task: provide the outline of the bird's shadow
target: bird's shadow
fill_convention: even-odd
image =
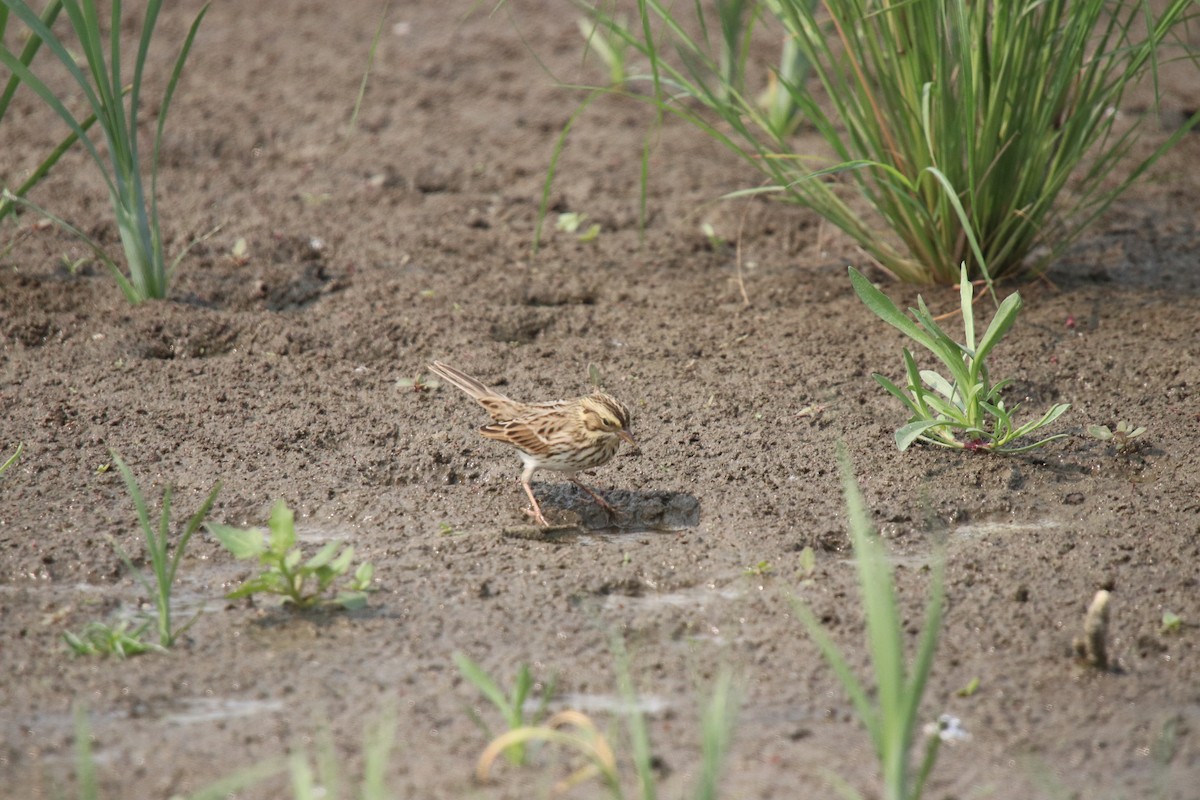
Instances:
[[[569,512],[569,516],[578,517],[578,526],[587,530],[614,529],[628,531],[674,531],[697,526],[700,518],[700,501],[692,494],[667,491],[638,491],[619,489],[598,492],[614,510],[610,511],[597,504],[587,493],[572,484],[538,484],[535,492],[544,511],[553,517],[556,512]]]

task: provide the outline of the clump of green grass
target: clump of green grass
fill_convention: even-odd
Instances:
[[[453,658],[461,674],[484,695],[501,714],[509,730],[535,726],[544,718],[547,705],[554,692],[555,680],[544,685],[536,707],[532,712],[527,712],[526,703],[536,683],[527,664],[522,664],[518,670],[511,690],[506,693],[495,679],[478,664],[462,653],[454,653]],[[524,765],[527,756],[525,743],[519,742],[503,750],[512,764]],[[472,718],[490,740],[493,736],[490,728],[480,715],[471,709]]]
[[[540,723],[515,726],[491,741],[477,761],[476,776],[481,783],[488,780],[495,761],[506,752],[512,761],[513,749],[536,741],[559,745],[583,758],[586,763],[555,785],[554,792],[561,793],[588,780],[598,777],[614,800],[625,799],[612,733],[603,732],[591,717],[577,710],[564,709]],[[717,677],[711,694],[701,711],[700,737],[701,761],[693,791],[689,796],[701,800],[715,800],[718,794],[721,772],[732,741],[738,702],[731,673],[724,669]],[[630,674],[630,659],[622,638],[614,633],[611,643],[617,674],[618,688],[625,705],[623,713],[631,759],[634,765],[639,797],[643,800],[655,800],[658,790],[648,726]]]
[[[152,622],[146,621],[132,630],[129,620],[121,620],[113,624],[94,621],[87,623],[81,631],[77,633],[68,631],[63,633],[63,639],[74,654],[81,656],[116,656],[122,659],[152,651],[157,652],[166,652],[166,648],[145,640],[145,633]]]
[[[92,240],[48,211],[32,206],[85,240],[106,265],[130,303],[165,297],[172,272],[187,249],[168,264],[164,255],[157,204],[157,178],[159,155],[166,118],[181,74],[207,6],[196,15],[178,55],[158,109],[156,131],[148,164],[144,164],[139,150],[137,132],[146,59],[163,0],[148,0],[141,24],[132,78],[127,89],[122,72],[122,0],[112,0],[108,51],[106,52],[95,0],[62,0],[86,74],[69,48],[24,0],[0,0],[6,20],[8,12],[14,13],[55,56],[72,78],[103,134],[103,147],[98,146],[87,132],[88,120],[78,120],[59,97],[30,69],[28,61],[0,45],[0,60],[19,81],[29,87],[65,122],[74,137],[81,141],[105,180],[123,248],[128,275]],[[17,194],[5,192],[4,201],[31,204],[21,199]],[[150,186],[147,193],[143,173],[148,170]]]
[[[630,94],[695,125],[765,175],[768,186],[734,194],[768,193],[814,209],[849,236],[875,262],[901,280],[920,284],[953,282],[963,261],[974,278],[989,269],[991,277],[1044,270],[1139,176],[1200,120],[1197,113],[1145,157],[1132,153],[1141,120],[1125,121],[1119,113],[1127,88],[1155,75],[1166,45],[1177,40],[1179,57],[1196,58],[1179,33],[1195,15],[1195,0],[1168,0],[1156,14],[1143,0],[1013,3],[996,0],[764,0],[761,13],[745,16],[736,0],[718,3],[714,13],[698,5],[639,0],[639,17],[628,27],[598,8],[594,13],[602,25],[650,61],[649,73],[627,78],[650,85],[650,95]],[[769,66],[771,100],[765,109],[744,83],[741,57],[753,23],[785,42],[779,63]],[[824,152],[797,152],[786,123],[797,116],[815,129],[825,144]]]
[[[283,598],[283,602],[300,609],[334,606],[349,610],[365,607],[375,569],[370,562],[363,562],[354,571],[350,572],[355,550],[336,541],[329,542],[306,561],[297,543],[293,512],[282,499],[274,506],[269,522],[269,533],[258,529],[241,529],[210,522],[207,527],[224,547],[240,560],[256,559],[263,570],[226,595],[227,599],[236,599],[258,594],[274,594]],[[336,594],[330,593],[339,579],[343,584]]]
[[[966,737],[957,720],[944,715],[929,726],[919,726],[921,701],[933,665],[943,614],[943,559],[934,560],[924,623],[911,664],[905,659],[905,626],[899,612],[895,584],[883,545],[871,525],[847,456],[840,452],[843,485],[866,622],[867,640],[873,671],[874,693],[853,673],[845,656],[808,606],[800,601],[794,603],[797,614],[834,672],[868,732],[882,775],[884,800],[918,800],[934,766],[941,743]],[[925,753],[918,770],[912,771],[912,752],[921,729],[927,733]],[[843,797],[858,797],[852,789],[838,781]]]
[[[365,728],[362,752],[363,765],[361,780],[358,792],[352,791],[339,766],[339,756],[328,730],[322,729],[314,762],[302,751],[294,752],[289,759],[288,764],[292,785],[291,797],[295,800],[340,800],[345,797],[360,800],[391,800],[401,795],[386,786],[386,773],[389,761],[395,748],[396,726],[395,714],[389,711]]]
[[[126,551],[113,539],[112,544],[122,561],[153,600],[155,615],[131,631],[127,620],[112,625],[96,622],[91,623],[78,634],[66,632],[63,638],[74,652],[81,655],[116,655],[123,658],[153,650],[162,652],[173,646],[178,639],[198,619],[198,614],[182,626],[176,627],[172,618],[172,593],[180,562],[192,536],[198,529],[211,509],[220,490],[220,483],[215,484],[200,508],[190,517],[177,541],[172,543],[170,535],[170,521],[173,490],[169,485],[164,489],[162,507],[157,526],[152,523],[147,505],[135,477],[129,467],[115,450],[110,450],[111,457],[122,477],[134,504],[151,569],[149,575],[135,565]],[[157,643],[146,643],[145,636],[153,626]]]
[[[912,319],[902,313],[892,301],[852,266],[848,272],[854,290],[868,309],[934,354],[948,368],[949,379],[932,370],[921,370],[907,347],[903,351],[907,379],[903,388],[877,372],[872,376],[886,390],[909,408],[910,420],[895,432],[895,442],[902,452],[917,440],[949,448],[1005,453],[1025,452],[1066,436],[1060,433],[1026,445],[1015,442],[1049,425],[1070,408],[1069,404],[1055,404],[1041,417],[1019,425],[1013,420],[1020,404],[1008,409],[1000,393],[1010,381],[990,382],[986,358],[1015,322],[1022,305],[1018,292],[1004,299],[982,337],[976,340],[971,288],[965,265],[960,270],[960,310],[964,327],[964,343],[956,343],[938,324],[919,295],[917,309],[909,309]]]

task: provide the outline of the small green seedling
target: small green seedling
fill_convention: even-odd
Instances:
[[[979,677],[975,676],[967,684],[956,691],[956,696],[963,698],[971,697],[978,691],[981,682]]]
[[[816,559],[814,550],[811,546],[807,546],[799,553],[799,569],[798,574],[803,580],[811,579],[815,571],[816,565]]]
[[[533,677],[527,664],[522,664],[518,670],[514,684],[510,692],[506,694],[492,677],[478,664],[462,653],[456,653],[452,656],[462,675],[482,693],[501,713],[510,731],[537,725],[544,716],[550,699],[553,695],[555,683],[553,679],[543,688],[537,707],[527,717],[526,702],[535,684]],[[525,742],[517,742],[503,749],[510,762],[516,765],[524,765],[526,758]],[[468,712],[490,740],[494,738],[487,723],[473,709]]]
[[[874,688],[855,674],[850,662],[811,608],[799,599],[793,601],[794,608],[851,701],[861,722],[868,730],[882,774],[883,796],[892,800],[918,800],[935,763],[940,743],[965,736],[956,720],[944,716],[926,730],[928,738],[920,768],[914,772],[913,751],[917,749],[922,700],[933,665],[941,627],[944,604],[944,559],[939,553],[932,565],[924,623],[909,660],[907,642],[912,638],[911,623],[901,613],[898,590],[883,542],[871,524],[869,515],[844,447],[838,448],[850,533],[858,574]],[[848,797],[858,797],[852,793],[842,793]]]
[[[1182,618],[1176,613],[1169,611],[1164,611],[1162,617],[1160,632],[1163,634],[1177,634],[1182,630],[1183,624]]]
[[[2,464],[0,464],[0,474],[2,474],[15,464],[23,452],[23,443],[19,443],[15,452]]]
[[[402,389],[410,390],[417,393],[439,389],[442,384],[436,379],[426,378],[425,376],[419,375],[415,377],[404,377],[398,378],[395,384],[397,388]]]
[[[598,238],[601,228],[600,223],[594,223],[580,233],[580,229],[587,217],[587,213],[565,212],[559,214],[556,223],[556,230],[576,234],[580,242],[590,242]]]
[[[190,539],[203,522],[214,503],[221,486],[220,482],[216,483],[199,509],[188,521],[183,533],[172,548],[169,539],[170,515],[173,490],[169,485],[164,489],[161,512],[157,528],[152,524],[147,506],[133,473],[115,450],[110,450],[111,457],[123,479],[134,504],[146,547],[146,553],[151,565],[151,573],[149,577],[135,565],[124,549],[113,539],[113,546],[121,560],[153,599],[155,607],[158,644],[163,648],[169,648],[194,622],[198,614],[178,629],[173,626],[171,615],[171,595],[178,567]]]
[[[166,648],[151,642],[144,641],[143,637],[151,622],[147,621],[131,631],[128,620],[122,620],[113,625],[97,622],[89,622],[80,633],[64,632],[63,638],[74,654],[82,656],[98,655],[103,656],[114,655],[122,659],[150,651],[166,652]]]
[[[1131,424],[1125,421],[1119,421],[1114,430],[1102,425],[1092,425],[1087,427],[1088,435],[1102,442],[1112,442],[1120,454],[1130,454],[1142,444],[1134,440],[1143,435],[1148,430],[1144,427],[1134,428]]]
[[[281,595],[284,603],[303,609],[324,606],[338,606],[350,610],[365,607],[375,568],[370,562],[362,562],[336,595],[328,595],[335,581],[349,574],[354,548],[335,541],[328,543],[306,562],[297,543],[292,510],[281,500],[274,506],[269,523],[269,534],[257,529],[241,529],[209,522],[207,527],[226,549],[240,560],[257,559],[264,570],[225,596],[229,599],[237,599],[260,593]]]
[[[972,290],[964,263],[960,269],[960,301],[966,344],[956,343],[937,323],[919,295],[917,309],[908,309],[915,322],[903,313],[861,273],[852,267],[848,270],[855,293],[872,312],[932,352],[949,369],[949,380],[933,370],[919,370],[909,349],[902,349],[908,382],[903,389],[881,374],[873,374],[875,381],[907,407],[911,415],[908,422],[894,433],[898,450],[905,451],[915,440],[959,450],[1013,453],[1031,450],[1066,436],[1060,433],[1026,445],[1014,445],[1016,441],[1050,424],[1069,409],[1069,404],[1056,404],[1040,418],[1018,426],[1013,419],[1020,404],[1008,409],[999,394],[1011,381],[991,383],[985,359],[1016,321],[1022,302],[1017,292],[1004,299],[981,339],[976,339],[972,303]]]
[[[711,223],[705,222],[701,224],[701,231],[705,238],[709,249],[714,252],[718,252],[724,249],[726,242],[717,232],[714,226]]]
[[[773,565],[767,560],[762,560],[748,567],[744,570],[747,575],[760,577],[768,575],[773,572]]]

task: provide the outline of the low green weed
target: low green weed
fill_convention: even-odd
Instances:
[[[370,562],[363,562],[350,574],[355,549],[335,541],[328,543],[306,561],[297,541],[292,510],[281,500],[274,506],[269,522],[269,533],[256,529],[241,529],[210,522],[207,527],[224,547],[240,560],[257,559],[263,571],[226,595],[227,599],[236,599],[262,593],[282,596],[284,603],[303,609],[325,606],[338,606],[349,611],[365,607],[375,569]],[[329,595],[335,581],[346,579],[337,594]]]
[[[159,646],[169,648],[193,624],[198,614],[179,628],[174,628],[171,617],[171,595],[179,564],[192,535],[198,530],[214,503],[221,487],[220,482],[216,483],[199,509],[189,519],[179,540],[174,544],[173,553],[169,534],[171,505],[173,490],[170,484],[164,489],[161,512],[157,528],[152,525],[146,504],[132,471],[114,449],[109,452],[128,489],[137,513],[152,571],[150,577],[135,566],[126,552],[114,542],[118,555],[153,599],[156,611],[156,626]]]
[[[1016,321],[1023,302],[1017,292],[1005,298],[980,340],[976,340],[971,287],[964,264],[960,270],[960,307],[964,328],[965,344],[958,344],[940,327],[919,295],[917,309],[908,309],[915,322],[903,314],[888,297],[852,266],[849,270],[851,283],[859,298],[872,312],[930,351],[948,368],[949,379],[932,370],[920,370],[909,349],[902,349],[907,379],[904,389],[877,372],[873,379],[908,408],[911,414],[909,421],[894,433],[896,444],[902,452],[917,440],[949,448],[1005,453],[1015,453],[1030,450],[1066,436],[1060,433],[1030,444],[1018,445],[1014,442],[1047,426],[1068,410],[1070,404],[1056,404],[1040,418],[1018,425],[1013,419],[1020,405],[1007,408],[1000,392],[1012,381],[991,382],[985,359]]]
[[[1119,421],[1113,429],[1103,425],[1092,425],[1087,428],[1088,434],[1097,440],[1114,444],[1118,452],[1123,455],[1129,454],[1136,450],[1142,443],[1136,440],[1148,430],[1143,426],[1135,427],[1125,421]]]
[[[943,603],[943,561],[939,556],[934,563],[924,624],[911,665],[906,663],[904,642],[906,627],[898,611],[896,587],[884,547],[869,521],[864,502],[844,449],[840,454],[843,485],[864,610],[875,688],[873,693],[850,669],[849,663],[810,608],[798,600],[794,604],[798,616],[834,672],[870,736],[882,775],[884,800],[917,800],[935,763],[940,743],[966,737],[957,720],[945,715],[925,728],[928,740],[922,764],[914,775],[911,768],[911,757],[920,718],[920,704],[933,663],[942,621]],[[858,796],[839,780],[844,796]]]
[[[173,545],[170,539],[170,519],[173,488],[168,485],[164,490],[161,512],[157,526],[153,525],[143,495],[131,470],[115,450],[110,450],[110,454],[125,483],[134,504],[151,568],[149,576],[135,565],[126,551],[113,539],[112,544],[121,560],[154,601],[155,615],[131,631],[129,621],[120,621],[113,625],[97,622],[90,623],[79,633],[64,632],[64,639],[73,652],[80,655],[116,655],[122,658],[150,651],[165,652],[195,622],[198,614],[182,626],[176,628],[172,619],[172,592],[180,561],[192,536],[200,527],[215,501],[220,488],[219,481],[213,488],[200,508],[188,521],[181,536]],[[152,627],[157,635],[157,643],[146,642],[145,637]]]
[[[78,800],[102,800],[96,773],[96,763],[92,749],[92,734],[87,712],[80,703],[74,705],[74,769]],[[278,759],[271,759],[260,763],[214,782],[189,795],[172,795],[170,800],[225,800],[281,771],[281,765]],[[56,790],[51,795],[56,798],[64,798],[66,794]],[[310,800],[297,796],[294,800]]]
[[[385,778],[389,760],[395,750],[396,722],[393,712],[385,712],[376,722],[365,729],[362,751],[363,770],[358,793],[350,791],[339,767],[339,757],[328,730],[322,731],[315,758],[315,769],[305,752],[293,752],[288,763],[292,786],[291,800],[340,800],[345,797],[360,800],[392,800],[400,795],[387,788]]]
[[[584,758],[586,764],[555,785],[554,792],[560,793],[598,776],[614,800],[625,800],[612,736],[602,733],[594,720],[580,711],[568,709],[556,713],[543,723],[514,727],[491,741],[477,762],[476,776],[482,783],[487,781],[494,763],[502,753],[511,753],[513,748],[537,741],[560,745]],[[718,676],[708,699],[701,711],[700,733],[701,757],[697,779],[691,796],[699,800],[716,800],[722,768],[731,744],[738,702],[730,671],[724,669]],[[616,665],[618,688],[626,709],[624,713],[630,757],[634,765],[640,800],[655,800],[658,789],[648,725],[630,674],[629,657],[622,637],[614,634],[611,645]]]
[[[543,719],[548,703],[554,692],[555,681],[551,680],[542,690],[537,707],[527,716],[526,703],[535,683],[527,663],[519,667],[511,692],[505,693],[497,682],[478,664],[462,653],[454,653],[453,658],[461,674],[483,694],[501,714],[509,730],[533,726]],[[518,765],[525,764],[527,755],[524,743],[516,743],[503,750],[511,763]],[[472,709],[469,713],[488,738],[493,738],[490,728],[479,714]]]
[[[112,625],[94,621],[89,623],[78,633],[64,632],[63,637],[69,648],[77,656],[116,656],[122,659],[152,651],[157,652],[166,652],[166,648],[152,642],[145,641],[145,634],[151,623],[149,619],[136,628],[130,630],[131,623],[127,620],[121,620]]]

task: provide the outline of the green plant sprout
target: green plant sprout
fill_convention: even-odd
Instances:
[[[1069,404],[1056,404],[1040,418],[1018,426],[1013,419],[1020,405],[1007,408],[1000,394],[1011,381],[990,382],[985,359],[1016,321],[1023,302],[1017,292],[1004,299],[982,337],[976,340],[972,301],[972,290],[964,263],[960,270],[960,307],[964,326],[965,344],[956,343],[937,323],[919,295],[917,309],[908,309],[915,322],[903,314],[888,297],[852,266],[849,270],[851,283],[859,298],[872,312],[933,353],[949,369],[949,380],[933,370],[919,370],[910,350],[903,348],[907,382],[903,389],[881,374],[872,375],[876,381],[910,410],[910,420],[895,433],[896,446],[903,452],[916,440],[949,448],[1012,454],[1040,447],[1066,436],[1059,433],[1028,445],[1013,445],[1018,440],[1050,424],[1069,409]]]
[[[394,713],[386,710],[375,722],[365,727],[362,750],[362,769],[361,788],[357,794],[342,791],[347,782],[343,780],[339,766],[339,756],[327,727],[321,730],[314,766],[303,751],[293,753],[287,762],[293,787],[291,797],[296,800],[339,800],[344,797],[356,800],[392,800],[401,795],[387,787],[385,778],[390,758],[394,751],[397,726]]]
[[[1134,451],[1142,444],[1136,440],[1148,430],[1143,426],[1135,428],[1129,423],[1125,421],[1119,421],[1111,431],[1108,426],[1100,425],[1089,425],[1087,431],[1090,436],[1102,442],[1111,442],[1115,445],[1118,452],[1124,455]]]
[[[282,596],[284,604],[291,604],[300,609],[337,605],[348,611],[365,607],[375,569],[370,562],[362,562],[353,573],[349,573],[355,550],[334,541],[328,543],[306,561],[297,543],[293,511],[280,499],[273,508],[269,522],[269,534],[257,529],[241,529],[211,522],[206,527],[230,553],[240,560],[257,559],[264,570],[226,595],[226,599],[237,599],[261,593]],[[350,575],[342,589],[332,596],[328,594],[336,580]]]
[[[484,695],[501,714],[509,730],[534,726],[544,717],[547,706],[554,692],[555,683],[553,679],[543,687],[537,706],[527,718],[526,703],[535,683],[528,665],[523,663],[519,668],[511,691],[506,694],[495,680],[478,664],[462,653],[454,653],[453,658],[461,674]],[[518,742],[502,749],[512,764],[519,765],[525,764],[527,755],[524,743]],[[470,715],[487,737],[492,738],[490,728],[479,714],[471,708]]]
[[[429,378],[423,375],[419,375],[415,377],[402,377],[397,379],[395,385],[397,388],[410,390],[417,393],[433,390],[440,388],[441,382],[434,378]]]
[[[773,565],[767,560],[762,560],[745,568],[745,574],[750,576],[759,577],[763,577],[771,574],[775,571]]]
[[[1181,617],[1177,614],[1169,610],[1165,610],[1162,615],[1160,630],[1161,634],[1177,634],[1181,632],[1184,623]]]
[[[816,567],[816,559],[815,552],[811,546],[805,546],[799,554],[798,561],[798,571],[797,575],[804,580],[809,580],[813,577]]]
[[[586,763],[554,786],[554,792],[558,794],[594,777],[599,777],[614,800],[624,800],[613,737],[602,733],[594,720],[580,711],[567,709],[554,714],[542,724],[513,727],[490,742],[477,762],[476,777],[481,782],[488,781],[493,763],[504,753],[511,753],[512,748],[537,741],[560,745],[584,757]],[[722,768],[730,748],[739,698],[733,687],[732,674],[723,669],[716,678],[711,694],[701,710],[700,729],[701,758],[696,783],[690,795],[697,800],[716,800]],[[655,800],[658,788],[648,726],[630,675],[629,657],[621,636],[613,634],[611,643],[616,667],[619,692],[624,703],[631,760],[635,769],[640,800]]]
[[[726,242],[717,232],[714,226],[708,222],[701,223],[701,232],[704,236],[709,250],[714,252],[718,252],[724,249]]]
[[[923,761],[914,776],[911,767],[911,752],[917,735],[921,701],[933,663],[942,621],[944,561],[940,556],[934,560],[924,624],[911,665],[906,663],[904,642],[906,627],[899,613],[895,584],[883,544],[871,526],[866,507],[844,448],[839,449],[843,486],[866,621],[867,637],[875,686],[874,693],[852,672],[849,663],[808,605],[796,599],[793,604],[800,619],[851,700],[859,718],[868,731],[883,776],[883,800],[917,800],[934,765],[941,742],[965,736],[956,720],[946,717],[939,720],[929,737]],[[842,786],[844,796],[857,797],[848,786]]]
[[[204,6],[194,19],[172,69],[157,114],[157,123],[149,165],[149,193],[144,184],[137,134],[144,71],[162,0],[148,0],[140,28],[140,36],[126,102],[119,32],[124,29],[121,0],[111,2],[110,43],[106,54],[95,0],[62,0],[88,75],[81,69],[74,55],[25,0],[0,0],[6,10],[17,15],[57,58],[78,87],[104,135],[104,148],[98,147],[85,128],[86,120],[80,121],[20,57],[0,45],[0,61],[57,114],[82,143],[103,176],[113,208],[129,274],[125,274],[94,240],[50,213],[6,191],[5,201],[27,204],[87,242],[111,272],[128,301],[135,304],[151,298],[165,298],[171,274],[188,248],[183,249],[169,266],[165,260],[158,213],[157,180],[160,149],[165,122],[183,67],[208,6]]]
[[[576,234],[578,241],[585,243],[593,241],[598,237],[601,231],[600,223],[594,223],[581,232],[579,230],[587,218],[587,213],[569,212],[559,213],[556,223],[556,230]]]
[[[96,774],[96,763],[92,750],[92,735],[87,710],[77,702],[73,707],[74,725],[74,769],[78,800],[100,800],[101,794]],[[268,759],[216,781],[189,795],[172,795],[172,800],[224,800],[282,771],[284,764],[281,759]],[[56,798],[65,798],[66,794],[56,786],[49,796]],[[319,795],[304,796],[297,794],[293,800],[315,800]]]
[[[182,534],[172,548],[169,534],[171,505],[173,490],[169,484],[164,490],[161,513],[157,528],[152,524],[146,504],[132,471],[115,450],[110,450],[110,454],[126,485],[135,507],[152,571],[150,577],[135,566],[127,553],[114,540],[113,545],[124,564],[153,599],[156,612],[155,619],[159,645],[163,648],[170,648],[198,617],[198,613],[180,628],[173,627],[171,615],[171,595],[180,561],[192,536],[199,528],[212,507],[221,488],[220,482],[216,483],[199,509],[189,519]]]
[[[15,452],[0,465],[0,474],[4,473],[18,461],[23,451],[24,443],[19,443]]]
[[[80,656],[105,656],[114,655],[122,659],[152,651],[157,652],[166,652],[166,648],[154,643],[145,641],[144,636],[152,621],[148,620],[130,632],[129,620],[122,620],[112,625],[94,621],[86,624],[80,633],[63,632],[63,639],[73,653]]]
[[[110,540],[121,561],[153,599],[156,614],[131,630],[129,621],[123,620],[111,625],[99,622],[88,623],[80,633],[64,632],[63,637],[70,649],[77,655],[114,655],[124,658],[152,651],[165,652],[198,619],[199,613],[181,627],[176,628],[172,620],[172,592],[179,565],[188,543],[211,509],[220,490],[219,481],[213,488],[202,505],[188,521],[182,534],[172,548],[170,537],[170,519],[173,490],[169,485],[164,489],[161,513],[157,528],[152,524],[147,506],[133,473],[115,450],[110,450],[112,462],[117,466],[135,506],[151,569],[149,576],[135,565],[125,550],[114,540]],[[144,641],[152,625],[157,634],[157,643]]]

